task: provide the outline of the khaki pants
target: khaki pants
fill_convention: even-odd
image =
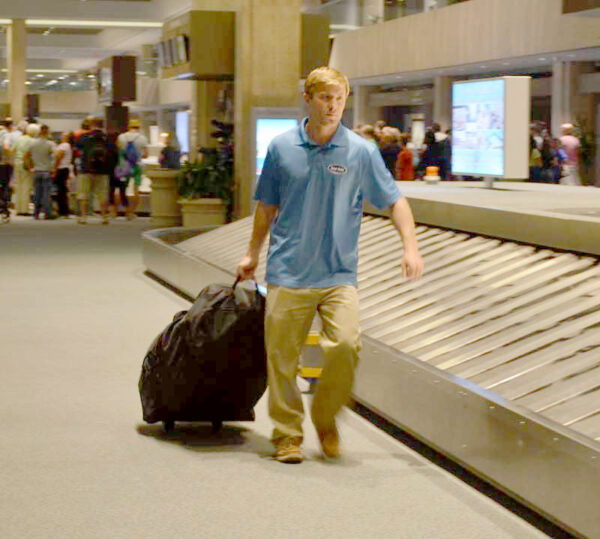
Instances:
[[[17,213],[28,213],[31,194],[33,187],[33,179],[32,175],[29,171],[24,169],[22,163],[15,163],[14,172],[15,196],[15,206]]]
[[[359,315],[357,290],[353,285],[319,289],[293,289],[269,285],[266,305],[265,328],[265,339],[268,359],[269,411],[274,427],[272,439],[291,436],[303,437],[302,425],[304,417],[302,397],[296,381],[300,354],[316,313],[321,317],[322,331],[320,342],[324,356],[324,367],[312,402],[311,416],[316,429],[326,429],[334,425],[335,416],[348,400],[354,379],[354,370],[357,364],[360,345]]]

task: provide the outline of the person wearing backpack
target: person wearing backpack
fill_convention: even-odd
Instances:
[[[91,194],[97,197],[100,207],[102,220],[102,224],[108,224],[108,193],[109,187],[108,164],[108,138],[103,129],[104,122],[102,118],[92,118],[90,131],[82,135],[77,144],[78,148],[81,153],[81,172],[79,176],[79,191],[78,196],[80,215],[77,223],[86,224],[89,195]]]
[[[127,207],[127,219],[130,220],[135,217],[135,212],[139,199],[139,186],[141,182],[142,174],[142,159],[147,157],[147,152],[148,140],[140,131],[140,122],[138,118],[133,118],[128,122],[129,129],[127,132],[120,134],[117,140],[117,144],[119,151],[119,163],[115,171],[115,176],[128,183],[132,178],[134,181],[134,195],[129,198],[129,203]]]

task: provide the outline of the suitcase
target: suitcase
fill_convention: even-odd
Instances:
[[[254,421],[254,406],[265,392],[267,380],[264,340],[264,319],[265,299],[256,286],[253,291],[240,287],[237,280],[233,286],[211,284],[201,291],[190,310],[177,313],[171,323],[155,338],[144,359],[139,384],[144,420],[149,423],[162,422],[166,432],[172,430],[176,421],[197,421],[212,422],[214,432],[219,429],[224,421]]]

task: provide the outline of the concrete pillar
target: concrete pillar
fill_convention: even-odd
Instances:
[[[236,144],[234,217],[243,217],[251,215],[256,161],[251,142],[254,136],[252,118],[253,107],[299,107],[301,103],[301,94],[299,90],[300,70],[301,0],[247,0],[241,5],[236,17],[236,63],[234,104],[235,108],[235,134]]]
[[[364,0],[361,2],[362,8],[362,25],[368,25],[380,23],[384,21],[385,9],[385,4],[384,0]]]
[[[26,57],[27,37],[24,19],[13,19],[7,30],[7,67],[9,82],[9,94],[10,114],[14,121],[17,122],[24,118],[24,103],[26,92]]]
[[[551,129],[553,137],[559,137],[561,134],[560,126],[564,123],[572,121],[571,114],[571,97],[572,93],[571,62],[555,61],[553,65],[552,92],[551,115],[551,120],[552,124]]]
[[[447,76],[436,76],[434,81],[433,122],[438,123],[441,127],[442,131],[445,131],[451,127],[452,115],[452,78]]]
[[[365,86],[352,86],[353,100],[353,127],[356,127],[362,124],[370,123],[369,116],[369,87]]]
[[[216,107],[220,86],[224,83],[216,81],[198,81],[193,83],[195,87],[191,106],[190,127],[190,156],[193,161],[197,156],[197,151],[199,147],[216,147],[216,140],[209,135],[215,130],[210,122],[214,119],[220,119],[219,112]]]

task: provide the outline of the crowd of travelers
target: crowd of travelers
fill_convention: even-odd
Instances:
[[[386,165],[397,181],[410,181],[423,179],[428,167],[437,167],[439,178],[443,180],[467,180],[475,178],[451,175],[452,138],[450,128],[444,132],[436,122],[425,133],[423,144],[418,145],[413,142],[410,133],[403,133],[397,127],[389,126],[383,121],[377,121],[374,125],[368,124],[358,125],[353,131],[379,148]],[[574,126],[570,124],[561,125],[562,136],[556,138],[552,138],[547,127],[543,122],[533,122],[530,131],[530,166],[529,182],[581,185],[578,169],[579,156],[581,144],[579,140],[574,134]]]
[[[579,173],[579,167],[581,143],[574,133],[574,125],[569,123],[561,125],[561,136],[557,138],[552,137],[546,125],[542,122],[535,122],[531,125],[530,134],[530,160],[529,164],[530,170],[529,181],[533,182],[572,185],[582,185]]]
[[[4,222],[10,221],[10,209],[14,208],[17,215],[31,216],[35,219],[69,218],[73,214],[77,215],[79,224],[85,224],[89,215],[94,215],[94,207],[99,209],[102,224],[109,224],[109,217],[116,218],[119,204],[125,209],[125,216],[129,221],[134,218],[139,199],[139,188],[142,178],[142,161],[147,155],[148,140],[141,131],[139,119],[133,118],[129,121],[128,130],[123,133],[106,133],[103,118],[89,117],[82,122],[81,129],[52,136],[47,125],[24,121],[15,126],[11,118],[6,118],[0,126],[0,211]],[[129,184],[132,197],[126,194]],[[169,157],[162,154],[161,161]]]
[[[353,131],[358,134],[379,148],[386,166],[397,181],[411,181],[423,178],[428,167],[437,167],[439,176],[443,180],[455,179],[450,176],[451,144],[451,131],[442,132],[440,125],[435,123],[426,131],[423,144],[418,145],[413,142],[410,133],[403,133],[396,127],[388,125],[383,121],[377,121],[374,125],[368,124],[358,125]]]

